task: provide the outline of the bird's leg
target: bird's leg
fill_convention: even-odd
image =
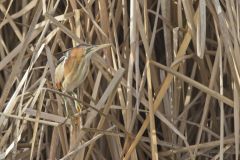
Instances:
[[[74,114],[76,113],[74,107],[75,109],[74,104],[71,100],[66,97],[63,97],[64,104],[65,108],[66,116],[64,117],[68,118],[65,120],[70,119],[71,119]],[[71,93],[70,95],[72,96]],[[67,92],[66,94],[68,94]]]
[[[76,113],[82,112],[81,111],[81,104],[74,100],[75,110],[76,108]],[[73,97],[77,98],[77,94],[73,92],[72,91]]]
[[[66,118],[62,124],[66,123],[69,118],[70,118],[68,110],[68,103],[66,102],[68,102],[66,97],[64,95],[63,99],[65,111],[65,115],[66,113],[65,118]]]
[[[84,110],[84,106],[80,103],[75,100],[72,100],[66,97],[63,97],[64,104],[65,108],[66,117],[66,121],[62,122],[64,123],[69,119],[71,120],[73,124],[79,124],[81,127],[83,122],[82,119],[82,115],[85,114],[86,114],[87,110]],[[65,93],[75,98],[78,98],[76,93],[75,92],[71,92],[69,93]]]
[[[67,100],[65,96],[64,99],[64,104],[66,113],[66,117],[70,116],[69,115],[67,104]]]
[[[76,143],[76,139],[78,139],[79,133],[82,125],[81,124],[81,116],[78,114],[81,110],[81,108],[76,100],[71,101],[73,102],[70,109],[71,109],[72,113],[71,118],[72,127],[70,142],[70,149],[71,151],[72,147],[74,147]],[[71,96],[75,98],[77,98],[77,95],[73,92],[71,92]]]
[[[81,114],[82,108],[81,104],[74,100],[74,108],[73,106],[74,111],[75,123],[79,125],[81,128],[82,124],[81,125],[82,122]],[[72,93],[73,97],[77,98],[77,94],[73,92]]]

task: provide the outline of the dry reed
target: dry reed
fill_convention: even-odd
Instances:
[[[218,159],[239,160],[239,154],[240,58],[240,10],[240,4],[238,0],[125,0],[69,0],[64,1],[56,0],[2,0],[0,6],[0,159],[60,159],[64,160],[69,159],[83,160],[88,159],[125,159],[141,160],[152,159],[192,159],[211,160]],[[96,44],[110,43],[112,47],[104,49],[93,57],[90,71],[83,85],[74,91],[74,97],[57,90],[54,81],[54,72],[58,60],[66,49],[72,48],[81,43]],[[79,112],[67,115],[65,99],[72,106],[82,106]]]

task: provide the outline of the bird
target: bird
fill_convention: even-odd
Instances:
[[[90,63],[90,61],[93,55],[94,54],[101,49],[102,49],[111,45],[111,44],[91,45],[82,44],[75,47],[67,50],[65,51],[65,55],[63,56],[59,59],[59,63],[56,68],[55,71],[55,83],[57,88],[62,90],[64,92],[73,92],[74,89],[78,87],[83,83],[86,78],[89,71]]]

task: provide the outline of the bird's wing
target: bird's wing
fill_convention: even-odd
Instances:
[[[61,87],[61,85],[64,75],[64,61],[63,61],[56,67],[55,72],[55,83],[58,89],[62,88]]]

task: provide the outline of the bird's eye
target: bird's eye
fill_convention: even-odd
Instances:
[[[69,51],[65,52],[63,57],[67,58],[68,56],[69,58],[70,51],[68,50]]]
[[[86,48],[86,52],[85,53],[86,55],[91,52],[91,48]]]
[[[57,62],[57,66],[58,65],[65,59],[65,56],[61,57]]]

